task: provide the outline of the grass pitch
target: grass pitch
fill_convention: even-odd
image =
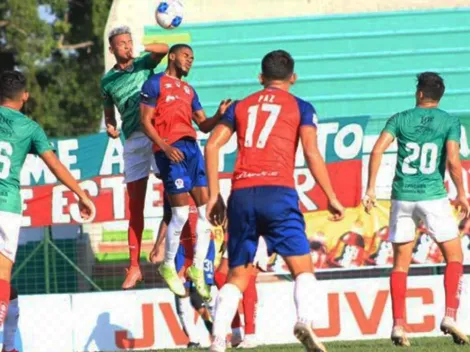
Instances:
[[[384,339],[382,340],[335,342],[324,343],[328,351],[329,352],[385,352],[390,351],[397,352],[403,349],[395,346],[388,340]],[[470,352],[470,345],[460,346],[454,344],[451,337],[438,337],[434,338],[411,338],[411,348],[407,349],[411,352],[442,352],[453,351]],[[261,346],[255,349],[251,349],[247,351],[265,352],[269,352],[273,351],[278,352],[284,351],[288,352],[295,351],[299,352],[304,351],[303,347],[299,344],[293,345],[271,345]],[[189,351],[186,349],[180,349],[178,350],[163,350],[166,351]],[[155,352],[157,350],[147,351],[148,352]],[[242,351],[240,348],[238,351]]]

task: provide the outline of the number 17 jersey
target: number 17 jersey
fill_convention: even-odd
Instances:
[[[391,117],[383,130],[396,138],[398,146],[396,171],[392,187],[392,199],[404,201],[416,201],[446,198],[447,194],[444,184],[444,178],[446,166],[446,142],[450,140],[460,142],[460,119],[437,108],[423,108],[417,107],[397,114]]]
[[[311,126],[316,127],[318,123],[315,110],[311,104],[298,98],[286,91],[274,88],[266,88],[232,104],[223,117],[221,122],[231,127],[237,134],[238,153],[232,179],[232,189],[262,186],[280,186],[295,188],[294,180],[295,156],[299,140],[300,126]]]

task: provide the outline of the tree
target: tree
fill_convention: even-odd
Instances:
[[[31,94],[31,98],[26,108],[28,115],[41,124],[51,136],[70,136],[97,131],[102,115],[101,99],[99,86],[100,78],[104,72],[103,43],[102,35],[107,19],[112,0],[6,0],[0,4],[0,58],[4,69],[12,65],[24,72],[28,80],[28,88]],[[47,19],[41,18],[39,8],[43,14],[49,12]]]

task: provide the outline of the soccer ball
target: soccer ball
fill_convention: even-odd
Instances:
[[[183,19],[183,6],[180,0],[164,0],[160,2],[155,13],[155,17],[157,22],[162,28],[169,29],[173,29],[179,26]]]

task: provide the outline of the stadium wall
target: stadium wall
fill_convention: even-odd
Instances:
[[[28,319],[21,319],[17,343],[21,351],[50,352],[72,351],[77,352],[159,349],[184,347],[188,341],[179,324],[174,304],[174,296],[165,288],[139,291],[125,291],[87,294],[20,296],[21,314]],[[388,278],[320,281],[316,293],[316,316],[314,322],[317,335],[325,341],[355,340],[388,338],[392,327],[391,306]],[[292,281],[279,283],[258,284],[257,339],[264,344],[287,344],[296,342],[292,332],[295,321],[295,312]],[[439,328],[445,301],[442,276],[411,277],[408,284],[407,301],[408,325],[411,336],[441,336]],[[470,276],[465,275],[460,312],[470,312]],[[470,334],[470,316],[466,314],[459,319],[459,324],[466,334]],[[209,337],[200,318],[197,327],[203,339],[203,346],[209,345]]]

